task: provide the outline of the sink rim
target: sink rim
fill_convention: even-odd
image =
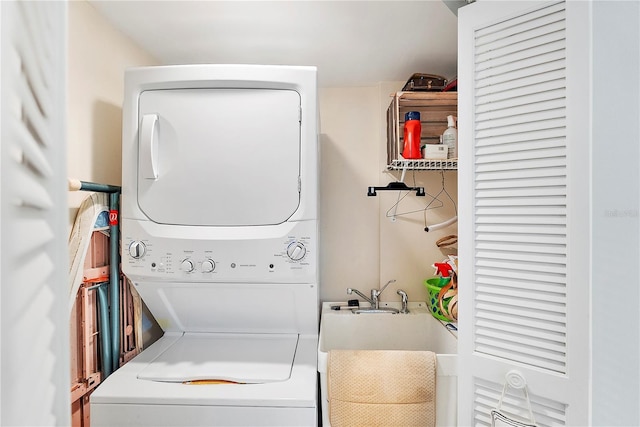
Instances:
[[[369,307],[363,307],[365,308],[351,309],[352,313],[357,314],[400,314],[400,310],[392,307],[381,307],[377,308]]]

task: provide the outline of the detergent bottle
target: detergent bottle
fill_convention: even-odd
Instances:
[[[421,159],[421,154],[420,146],[421,140],[421,131],[420,112],[416,111],[410,111],[405,114],[404,133],[404,146],[402,154],[403,158],[408,159]]]

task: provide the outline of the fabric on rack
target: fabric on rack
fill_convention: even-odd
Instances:
[[[536,423],[529,421],[519,420],[502,413],[495,409],[491,411],[492,427],[537,427]]]
[[[328,357],[328,369],[327,378],[330,422],[332,427],[354,426],[387,427],[435,426],[436,406],[436,353],[425,351],[373,350],[330,350]]]
[[[102,212],[109,212],[109,195],[105,193],[91,193],[82,203],[79,208],[69,239],[68,245],[70,265],[69,272],[69,313],[73,308],[78,290],[83,280],[83,272],[86,256],[91,240],[92,234]]]
[[[141,298],[134,285],[126,276],[125,278],[126,282],[129,287],[131,293],[133,304],[134,322],[134,327],[135,347],[141,352],[144,348],[143,332],[142,319],[143,315],[142,302]]]

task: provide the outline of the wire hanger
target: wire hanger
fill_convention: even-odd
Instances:
[[[374,186],[368,187],[368,196],[376,196],[378,191],[407,191],[407,194],[412,191],[416,191],[416,196],[425,196],[424,187],[409,187],[403,182],[398,181],[396,182],[392,182],[388,184],[384,187]]]
[[[435,231],[457,222],[458,217],[457,214],[457,206],[455,201],[447,191],[445,187],[445,182],[444,171],[440,169],[441,177],[441,190],[434,197],[424,209],[424,218],[425,226],[424,231],[426,232]],[[452,217],[442,222],[428,226],[427,223],[427,218],[426,212],[430,207],[434,200],[439,200],[438,198],[443,192],[452,203],[454,208],[455,215]],[[442,204],[442,201],[439,202]]]
[[[406,172],[406,168],[404,166],[400,180],[396,183],[401,183],[406,187],[404,190],[415,188],[421,188],[422,192],[421,196],[428,196],[432,199],[428,203],[427,207],[398,213],[397,211],[400,204],[409,193],[411,191],[408,191],[403,194],[399,191],[397,200],[386,212],[385,216],[395,222],[396,217],[410,214],[424,211],[427,209],[433,209],[444,206],[443,202],[432,195],[425,192],[423,187],[415,187],[416,182],[415,173],[415,169],[413,172],[413,177],[414,187],[407,187],[404,183]],[[436,206],[433,202],[437,202]]]
[[[415,176],[414,179],[414,187],[408,187],[404,182],[404,180],[407,168],[405,164],[402,170],[402,174],[400,180],[394,182],[388,183],[386,187],[372,186],[368,188],[367,196],[375,196],[377,195],[376,191],[416,191],[416,196],[422,197],[426,195],[423,187],[419,187],[415,186]]]

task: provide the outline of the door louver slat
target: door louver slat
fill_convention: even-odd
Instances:
[[[40,289],[36,286],[26,286],[25,284],[32,282],[35,283],[45,283],[50,275],[54,273],[55,267],[50,257],[48,257],[44,251],[40,251],[17,269],[14,276],[15,283],[22,283],[22,293],[16,294],[15,307],[25,307],[29,305],[34,296]]]
[[[564,137],[564,130],[561,128],[553,128],[549,129],[537,129],[532,132],[524,132],[512,135],[494,136],[477,140],[477,147],[483,147],[504,144],[511,144],[524,142],[528,142],[550,140],[555,140]]]
[[[502,247],[502,250],[496,251],[488,251],[478,250],[477,255],[478,259],[493,259],[512,260],[525,261],[530,263],[543,264],[555,264],[566,265],[566,257],[562,255],[556,255],[545,252],[537,254],[529,252],[509,251]]]
[[[509,180],[530,178],[547,177],[561,177],[565,176],[564,171],[564,167],[560,166],[554,168],[550,167],[545,169],[538,169],[516,170],[517,171],[509,170],[505,170],[493,172],[487,171],[480,176],[478,176],[477,182],[484,182],[496,180]]]
[[[15,137],[21,149],[22,159],[25,162],[31,165],[38,173],[44,177],[50,177],[53,173],[50,164],[44,155],[40,144],[29,131],[26,127],[23,122],[13,121]]]
[[[24,219],[24,218],[15,222],[14,226],[14,230],[17,236],[21,236],[23,237],[14,242],[15,252],[17,256],[27,255],[36,251],[44,248],[46,244],[52,241],[55,235],[48,224],[44,221],[40,219]]]
[[[526,64],[524,66],[520,61],[518,65],[508,64],[493,68],[489,71],[478,72],[478,75],[486,75],[481,84],[478,84],[478,89],[482,89],[497,85],[506,85],[512,83],[522,86],[523,79],[528,78],[539,77],[547,73],[560,72],[564,73],[564,69],[566,65],[564,60],[560,57],[553,57],[552,54],[547,54],[549,57],[547,62]]]
[[[558,283],[565,283],[556,275],[536,273],[524,270],[514,270],[505,268],[499,269],[481,266],[483,267],[478,268],[479,277],[486,275],[488,280],[491,277],[498,277],[523,280],[529,280],[534,282],[551,283],[553,284]]]
[[[499,65],[518,61],[524,58],[531,58],[543,52],[547,52],[561,49],[565,37],[564,30],[543,33],[536,37],[532,37],[534,32],[524,31],[515,35],[511,35],[509,39],[500,41],[486,46],[485,52],[478,48],[476,55],[477,62],[479,63],[478,70],[489,68],[493,65]],[[543,27],[541,31],[548,30],[554,30],[553,26]]]
[[[482,301],[478,301],[476,304],[476,310],[489,313],[500,313],[512,316],[515,318],[522,318],[524,322],[528,319],[550,322],[558,324],[564,324],[564,315],[561,314],[545,312],[531,309],[527,306],[518,306],[514,304],[501,304],[495,301],[486,302]]]
[[[510,116],[504,116],[501,118],[493,117],[488,120],[483,120],[477,124],[476,130],[488,130],[492,129],[496,130],[510,126],[518,125],[520,126],[525,123],[530,123],[561,118],[562,120],[565,116],[564,108],[548,108],[544,110],[534,111],[530,110],[529,112]],[[494,134],[498,135],[501,133],[497,132]]]
[[[552,216],[548,215],[544,216],[540,215],[536,216],[527,216],[523,215],[517,216],[508,216],[504,215],[498,216],[484,216],[478,215],[476,224],[522,224],[545,225],[558,225],[565,224],[565,220],[560,216]]]
[[[506,20],[484,28],[480,28],[475,31],[476,41],[476,45],[481,46],[488,43],[499,42],[506,37],[517,33],[527,29],[533,28],[548,24],[559,20],[558,12],[564,12],[564,4],[557,4]]]
[[[509,198],[520,197],[545,196],[560,196],[564,195],[564,187],[555,185],[551,186],[532,188],[515,188],[511,187],[507,188],[487,190],[477,190],[476,194],[478,198],[482,199],[485,198]]]
[[[542,92],[552,92],[564,88],[564,81],[558,78],[526,86],[518,87],[514,85],[514,86],[501,91],[493,92],[477,97],[477,105],[480,106],[486,104],[502,101],[509,101],[518,105],[521,105],[527,101],[521,100],[518,104],[518,98],[522,98],[531,96],[533,99]]]
[[[524,319],[520,317],[511,316],[507,313],[492,312],[489,318],[486,312],[478,316],[476,322],[479,326],[481,321],[499,322],[507,327],[510,325],[515,325],[523,328],[528,327],[532,329],[536,329],[538,334],[548,332],[558,335],[562,335],[566,334],[567,329],[561,324],[550,321],[544,322],[539,319]]]
[[[508,288],[516,290],[521,289],[525,289],[531,291],[538,291],[551,293],[560,295],[564,295],[564,282],[542,282],[540,281],[536,282],[525,279],[504,278],[498,277],[486,276],[476,282],[479,286],[484,285],[489,285],[495,287],[499,287]]]
[[[494,294],[478,293],[476,301],[483,303],[494,303],[498,305],[517,307],[530,310],[537,310],[548,313],[554,313],[560,315],[564,314],[565,307],[561,304],[554,303],[550,301],[543,301],[540,299],[545,297],[544,293],[540,293],[540,297],[528,299],[526,298],[518,298],[511,296],[499,296]],[[476,334],[481,334],[482,331],[476,330]],[[505,346],[510,344],[505,343]]]
[[[480,89],[499,84],[503,84],[508,81],[516,81],[523,77],[543,74],[553,72],[564,71],[566,64],[562,56],[562,51],[558,51],[525,60],[507,64],[477,73],[479,78],[482,76],[482,82],[476,86]]]
[[[20,169],[16,171],[16,177],[14,197],[12,201],[16,206],[22,206],[35,208],[43,210],[51,209],[54,205],[53,201],[48,193],[47,188],[42,186],[41,178],[40,179],[20,164]]]
[[[524,300],[526,299],[534,301],[544,297],[549,304],[548,306],[559,304],[566,304],[566,296],[547,292],[543,292],[531,290],[524,291],[522,290],[506,289],[505,287],[491,286],[486,286],[478,285],[478,291],[490,297],[492,294],[496,296],[506,296]]]
[[[558,147],[564,149],[564,140],[557,138],[553,139],[548,139],[528,141],[522,141],[518,143],[496,144],[484,145],[477,148],[477,153],[482,156],[493,154],[505,153],[524,152],[533,156],[537,156],[538,151]]]
[[[550,197],[531,197],[527,198],[511,198],[507,199],[491,198],[476,201],[477,207],[506,207],[511,208],[516,207],[539,206],[547,206],[551,207],[558,206],[562,207],[566,206],[566,201],[564,197],[558,197],[554,198]]]
[[[531,272],[540,272],[552,274],[566,274],[566,269],[564,265],[559,265],[555,264],[551,265],[535,261],[522,262],[518,262],[511,260],[504,259],[500,253],[498,258],[483,258],[479,256],[477,258],[477,265],[483,267]],[[509,292],[504,291],[505,295]]]
[[[552,342],[563,342],[566,338],[565,334],[551,331],[546,331],[537,327],[528,327],[519,323],[515,324],[501,321],[497,321],[490,319],[480,319],[476,321],[476,325],[485,329],[503,331],[522,336],[529,336],[541,340]]]
[[[26,75],[31,76],[34,80],[43,83],[39,85],[43,90],[38,94],[40,99],[45,100],[49,99],[48,93],[51,86],[51,76],[46,72],[50,68],[54,49],[51,38],[52,24],[41,25],[37,22],[41,16],[48,16],[49,14],[36,5],[30,2],[22,2],[20,4],[23,20],[21,28],[18,32],[15,45],[20,49],[20,57],[22,62],[32,65],[26,69]]]
[[[557,360],[551,358],[551,353],[547,352],[542,356],[538,354],[531,354],[530,348],[523,348],[516,345],[504,344],[503,339],[489,340],[478,338],[478,351],[484,353],[491,353],[498,357],[514,362],[522,363],[529,365],[535,364],[544,369],[551,371],[560,372],[565,362],[564,358]]]
[[[483,164],[481,158],[477,163],[476,172],[480,173],[512,170],[535,169],[554,168],[565,164],[565,159],[559,156],[557,157],[539,159],[523,159],[518,161],[504,162],[494,162]]]
[[[520,25],[516,25],[492,33],[486,36],[478,36],[476,48],[478,53],[484,53],[493,49],[497,46],[508,48],[526,41],[541,41],[557,32],[562,32],[564,28],[563,22],[559,19],[557,14],[550,14],[542,18]]]
[[[529,133],[534,132],[540,129],[547,129],[562,128],[565,122],[564,117],[557,118],[553,117],[549,119],[543,119],[536,122],[526,121],[517,122],[498,128],[487,128],[478,130],[476,136],[479,140],[487,138],[504,136],[507,135],[511,135],[515,133]],[[480,122],[478,126],[482,126]]]
[[[559,176],[547,176],[539,178],[526,178],[507,180],[499,180],[481,181],[476,184],[475,190],[506,189],[512,190],[519,189],[562,186],[566,185],[566,181],[565,177]],[[504,213],[500,213],[498,214],[507,215]],[[521,212],[521,214],[525,214],[525,212]]]
[[[554,247],[546,245],[539,245],[532,242],[517,243],[511,242],[501,242],[483,241],[478,243],[476,247],[479,250],[514,251],[526,253],[539,254],[551,254],[565,256],[566,249],[561,245],[556,246]]]
[[[550,339],[547,337],[541,337],[542,334],[521,328],[501,328],[500,325],[489,324],[482,325],[481,333],[478,334],[480,340],[486,339],[488,343],[494,340],[509,340],[517,343],[517,345],[512,345],[514,349],[526,352],[533,356],[537,356],[551,359],[549,360],[564,362],[565,360],[562,341],[564,341],[564,337],[560,337],[560,340],[555,336]],[[479,322],[476,326],[481,326]]]
[[[502,228],[494,227],[494,230],[488,230],[481,234],[478,234],[478,240],[493,241],[514,242],[527,243],[527,238],[530,238],[529,243],[542,243],[560,245],[564,245],[566,242],[565,234],[560,232],[555,233],[547,232],[547,230],[541,230],[539,233],[534,230],[529,231],[525,230],[520,230],[519,227],[509,227],[503,226]]]
[[[537,218],[541,221],[545,221],[549,218],[554,218],[554,221],[560,221],[565,224],[566,209],[562,206],[539,206],[533,207],[513,206],[511,207],[480,207],[476,209],[477,220],[476,223],[489,222],[502,219],[506,221],[518,221],[519,217],[526,216],[533,218]],[[492,180],[487,183],[491,184]],[[556,217],[561,219],[555,219]]]
[[[41,141],[44,146],[51,146],[51,137],[48,131],[48,124],[43,112],[28,84],[24,79],[20,79],[19,86],[19,95],[23,101],[22,110],[23,117],[19,118],[26,126],[37,141]]]
[[[521,71],[522,77],[515,77],[511,80],[505,81],[503,80],[498,83],[482,88],[478,88],[475,93],[478,98],[494,94],[503,93],[508,94],[512,91],[519,89],[554,81],[565,78],[565,69],[557,69],[548,71],[540,74],[538,70],[527,69]],[[535,71],[538,74],[530,74]]]

